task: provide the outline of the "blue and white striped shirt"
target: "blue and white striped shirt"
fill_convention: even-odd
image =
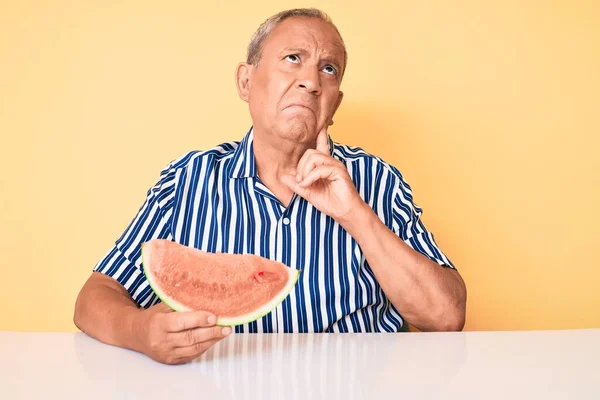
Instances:
[[[227,142],[206,151],[192,151],[171,162],[161,173],[158,182],[148,190],[146,199],[135,217],[107,254],[98,263],[94,269],[114,278],[126,288],[138,306],[146,308],[159,301],[146,280],[141,266],[141,243],[155,238],[168,239],[209,252],[253,254],[282,262],[290,267],[303,270],[296,285],[288,297],[274,310],[257,321],[235,327],[235,332],[391,332],[407,330],[408,326],[383,292],[357,242],[334,220],[297,195],[287,209],[258,178],[253,149],[253,129],[240,141]],[[336,144],[329,138],[331,155],[345,165],[360,195],[386,225],[414,249],[440,265],[454,268],[453,264],[440,250],[420,219],[423,210],[414,203],[410,187],[396,168],[359,148]]]

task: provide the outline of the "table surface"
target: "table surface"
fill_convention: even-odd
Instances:
[[[600,329],[545,331],[371,334],[233,334],[192,363],[176,366],[160,364],[139,353],[103,344],[81,333],[0,332],[0,399],[36,398],[53,399],[77,398],[94,399],[142,398],[147,399],[346,399],[408,398],[447,399],[600,399]]]

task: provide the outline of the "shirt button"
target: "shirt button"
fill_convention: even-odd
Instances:
[[[290,223],[290,219],[286,217],[283,220],[283,224],[285,225],[289,225]]]

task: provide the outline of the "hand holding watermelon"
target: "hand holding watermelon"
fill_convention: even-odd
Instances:
[[[175,312],[162,302],[140,313],[137,322],[141,351],[156,361],[167,364],[183,364],[191,361],[199,356],[219,341],[228,336],[232,331],[230,327],[215,326],[216,317],[210,313],[202,311],[186,312]]]

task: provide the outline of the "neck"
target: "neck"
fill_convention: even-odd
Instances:
[[[272,134],[270,135],[255,131],[253,140],[254,142],[254,152],[257,170],[261,180],[273,181],[275,178],[278,182],[281,175],[295,175],[297,166],[301,158],[308,148],[315,148],[315,144],[311,145],[307,143],[300,143],[293,141],[279,138]]]
[[[282,182],[282,176],[286,175],[295,177],[297,172],[297,167],[301,158],[307,149],[311,148],[311,144],[283,139],[269,132],[259,132],[255,131],[253,139],[254,143],[254,153],[257,171],[260,179],[279,200],[283,204],[287,207],[293,197],[294,193],[291,189]],[[312,142],[312,148],[315,148],[316,144]]]

